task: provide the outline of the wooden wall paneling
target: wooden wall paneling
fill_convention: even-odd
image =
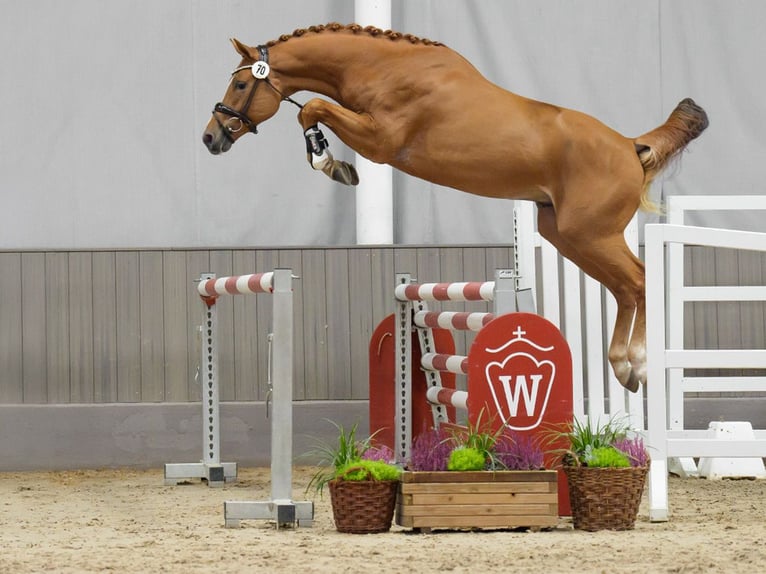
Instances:
[[[439,249],[439,282],[460,282],[477,280],[477,278],[467,276],[464,269],[463,252],[462,248],[456,247],[447,247]],[[464,331],[453,331],[453,339],[455,340],[456,354],[463,355],[467,355],[467,350],[470,346],[470,332]],[[467,307],[465,302],[455,302],[444,305],[451,311],[465,311]]]
[[[350,365],[351,397],[355,399],[367,399],[369,395],[369,344],[372,334],[378,323],[377,317],[382,311],[382,299],[376,302],[380,310],[376,313],[374,300],[382,295],[383,278],[377,266],[380,260],[379,248],[364,248],[362,249],[349,249],[347,253],[349,296],[349,305],[346,313],[350,327]]]
[[[466,247],[462,249],[462,273],[465,281],[477,281],[494,280],[494,272],[490,275],[486,273],[485,252],[485,248],[470,247]],[[484,302],[467,302],[465,305],[465,310],[471,312],[492,312],[492,304]],[[465,338],[466,354],[473,343],[476,334],[472,332],[467,332]]]
[[[511,267],[512,247],[396,247],[209,251],[29,252],[0,254],[0,286],[5,296],[0,305],[0,363],[4,366],[0,400],[13,403],[180,401],[200,401],[199,383],[193,380],[200,354],[196,327],[201,324],[204,309],[193,284],[202,271],[214,271],[220,276],[289,268],[302,279],[295,280],[294,393],[296,400],[341,398],[363,399],[368,396],[368,341],[374,327],[395,309],[393,294],[395,272],[410,272],[419,282],[493,279],[495,268]],[[222,400],[265,400],[266,394],[268,335],[271,329],[272,301],[268,295],[221,297],[218,303]],[[764,346],[766,313],[762,303],[706,304],[690,304],[684,333],[687,347],[700,348]],[[758,284],[763,282],[766,256],[689,247],[684,265],[688,284]],[[445,308],[484,311],[492,308],[485,303],[445,304]],[[472,341],[470,333],[464,340],[459,349],[465,353]]]
[[[417,280],[419,283],[434,282],[441,282],[441,270],[440,249],[435,247],[430,247],[426,246],[417,248]]]
[[[275,267],[292,269],[292,274],[298,278],[293,280],[294,297],[293,302],[294,324],[294,337],[293,350],[294,356],[293,387],[293,396],[295,400],[302,400],[307,398],[307,378],[314,375],[309,373],[306,358],[306,347],[314,345],[316,341],[306,341],[311,335],[311,330],[306,330],[305,320],[304,292],[308,289],[315,289],[324,285],[315,286],[312,282],[312,277],[306,278],[303,266],[303,251],[298,249],[287,249],[277,251],[277,258]]]
[[[46,304],[45,254],[33,252],[21,254],[22,292],[22,341],[23,357],[22,361],[23,383],[23,403],[48,403],[47,366]]]
[[[304,353],[306,369],[305,374],[305,393],[301,398],[316,400],[321,400],[329,398],[328,353],[328,342],[329,338],[327,308],[327,285],[325,251],[321,250],[306,250],[303,254],[303,274],[302,286],[304,338]]]
[[[716,303],[694,302],[693,312],[695,329],[695,343],[697,349],[718,349],[718,321]],[[696,286],[715,285],[716,281],[715,254],[713,248],[693,246],[691,250],[692,264],[692,284]],[[711,376],[717,376],[721,374],[719,369],[711,369],[704,372]],[[693,370],[692,374],[702,374],[697,370]]]
[[[328,372],[328,399],[363,398],[367,395],[366,375],[353,376],[352,363],[363,363],[366,356],[366,346],[363,341],[370,341],[372,320],[369,303],[370,292],[369,277],[369,249],[358,250],[335,249],[325,252],[326,274],[326,304]],[[366,278],[363,283],[353,282],[350,267],[351,253],[355,254],[354,263]]]
[[[93,314],[93,358],[94,380],[94,401],[98,403],[118,402],[118,333],[116,291],[116,254],[112,252],[94,252],[92,256]]]
[[[394,275],[402,273],[407,273],[411,274],[413,281],[417,282],[421,280],[417,275],[418,249],[414,247],[398,247],[394,249]],[[392,292],[392,299],[391,304],[393,309],[395,305]]]
[[[257,343],[255,360],[257,367],[257,374],[256,399],[262,401],[266,400],[268,389],[267,382],[269,354],[268,335],[272,331],[273,303],[272,295],[260,295],[257,307],[257,312],[254,322],[257,335]],[[302,356],[298,359],[296,348],[303,349],[302,332],[302,317],[297,315],[296,307],[299,298],[297,294],[293,298],[294,310],[294,318],[293,325],[295,330],[294,335],[294,369],[298,368],[300,362],[300,375],[294,374],[295,379],[300,378],[302,388],[303,375],[303,367]],[[278,253],[272,250],[259,250],[255,252],[254,272],[260,273],[271,271],[279,267],[290,267],[286,265],[280,265]],[[293,279],[293,290],[300,288],[301,280]],[[293,276],[298,274],[292,269]]]
[[[164,400],[168,402],[182,402],[188,400],[189,354],[194,352],[194,346],[190,350],[188,334],[190,329],[189,319],[187,311],[190,298],[199,299],[191,292],[194,285],[189,282],[187,275],[187,255],[181,251],[164,251],[162,255],[162,297],[164,334],[163,339],[164,371]]]
[[[46,307],[45,253],[22,253],[21,259],[22,279],[22,311],[23,323],[22,327],[23,351],[23,397],[24,403],[48,403],[47,366]]]
[[[237,401],[255,400],[258,394],[257,390],[260,385],[265,385],[266,379],[266,368],[258,363],[258,339],[260,335],[258,331],[257,317],[258,309],[261,305],[270,303],[270,295],[262,294],[238,295],[233,297],[234,313],[234,341],[235,396]],[[261,271],[256,269],[255,252],[251,250],[238,250],[233,253],[233,275],[249,274]]]
[[[68,255],[69,277],[69,299],[68,303],[70,354],[69,360],[71,403],[93,403],[95,398],[94,359],[93,273],[93,254],[89,252],[73,252]]]
[[[763,348],[766,337],[766,318],[764,314],[765,301],[751,301],[749,302],[741,302],[739,306],[742,341],[743,348]],[[764,274],[763,256],[760,252],[738,251],[737,271],[738,275],[737,284],[752,286],[766,285]],[[763,376],[766,370],[748,370],[747,374]]]
[[[139,264],[140,270],[139,289],[140,328],[141,350],[141,395],[143,401],[152,402],[160,402],[165,400],[165,364],[164,313],[163,298],[164,294],[163,267],[163,255],[161,251],[142,251],[139,255]]]
[[[394,296],[395,279],[394,258],[395,249],[384,247],[370,249],[371,280],[371,303],[373,322],[373,329],[386,317],[394,312],[395,305]]]
[[[201,329],[204,319],[205,307],[196,290],[197,281],[202,273],[211,272],[210,259],[210,252],[204,251],[191,251],[185,252],[186,260],[186,271],[185,288],[188,294],[186,311],[187,319],[187,328],[186,335],[188,354],[187,363],[188,374],[186,383],[187,387],[187,400],[196,402],[201,401],[201,383],[199,372],[202,351],[201,346]]]
[[[141,342],[140,275],[139,252],[115,252],[115,294],[117,341],[117,402],[138,402],[142,401],[141,390]]]
[[[487,279],[494,278],[495,269],[513,269],[513,247],[509,246],[505,247],[501,246],[494,246],[492,247],[488,247],[485,251],[485,276]]]
[[[693,349],[697,348],[696,343],[696,330],[694,325],[695,315],[695,303],[687,301],[684,305],[684,335],[683,346],[687,349]],[[693,285],[694,277],[693,278],[692,252],[690,246],[684,246],[683,265],[684,263],[684,285]]]
[[[234,349],[234,296],[221,296],[217,301],[218,333],[218,351],[219,397],[221,401],[231,401],[236,399],[235,386]],[[220,277],[233,275],[233,252],[229,250],[212,250],[210,254],[210,264],[211,272]]]
[[[441,274],[439,254],[439,249],[435,247],[418,247],[416,254],[416,271],[413,273],[419,283],[441,282]],[[451,303],[433,302],[428,302],[428,309],[435,311],[449,310]]]
[[[21,253],[0,253],[0,314],[0,403],[23,403],[23,344],[22,331],[23,327],[22,314],[22,282]]]
[[[743,327],[740,316],[740,310],[741,302],[733,301],[716,303],[716,309],[718,329],[718,344],[720,348],[735,349],[743,349]],[[716,280],[714,285],[733,285],[738,283],[737,256],[737,251],[725,249],[714,249]],[[725,372],[741,377],[742,369],[728,370]]]
[[[69,278],[68,257],[66,253],[60,252],[50,252],[45,254],[45,299],[46,327],[47,399],[49,403],[70,403],[69,342]]]

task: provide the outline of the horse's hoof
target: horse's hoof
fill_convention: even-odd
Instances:
[[[354,166],[346,162],[340,161],[334,161],[331,173],[331,178],[336,181],[345,185],[356,186],[359,182],[359,178],[356,170]]]
[[[628,380],[625,382],[620,381],[623,386],[629,391],[635,393],[637,392],[640,386],[641,382],[636,375],[634,371],[631,371]]]

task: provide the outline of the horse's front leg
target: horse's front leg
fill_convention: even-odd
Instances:
[[[306,103],[298,114],[298,119],[304,130],[307,148],[307,159],[314,169],[320,170],[334,180],[347,185],[356,185],[359,181],[358,175],[353,165],[333,158],[324,135],[318,127],[319,122],[326,125],[343,141],[353,149],[364,154],[365,150],[372,149],[369,144],[374,137],[374,123],[370,116],[355,113],[339,105],[316,98]]]

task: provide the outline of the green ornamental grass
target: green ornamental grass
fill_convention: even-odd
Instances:
[[[576,418],[562,427],[554,427],[549,430],[547,440],[549,445],[565,442],[567,447],[559,447],[555,451],[562,459],[563,464],[568,466],[613,467],[643,466],[648,463],[648,454],[640,437],[628,437],[629,431],[627,419],[614,416],[604,422],[594,420],[582,422]]]
[[[325,486],[332,480],[338,478],[345,480],[368,480],[368,470],[373,480],[398,480],[400,472],[398,467],[380,460],[375,461],[362,459],[366,452],[372,448],[372,441],[376,433],[360,440],[357,436],[358,424],[354,424],[349,430],[332,421],[328,421],[337,429],[337,442],[333,444],[318,443],[315,450],[308,454],[319,457],[319,467],[307,486],[306,491],[313,490],[321,495]],[[350,473],[354,478],[340,475],[342,471],[347,470],[352,467],[358,467],[365,470],[359,470],[357,474]],[[379,478],[383,476],[390,476],[394,478]]]

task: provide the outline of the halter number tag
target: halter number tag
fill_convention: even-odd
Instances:
[[[270,72],[270,67],[267,62],[261,61],[257,61],[252,66],[252,72],[253,76],[257,79],[263,79],[267,78]]]

